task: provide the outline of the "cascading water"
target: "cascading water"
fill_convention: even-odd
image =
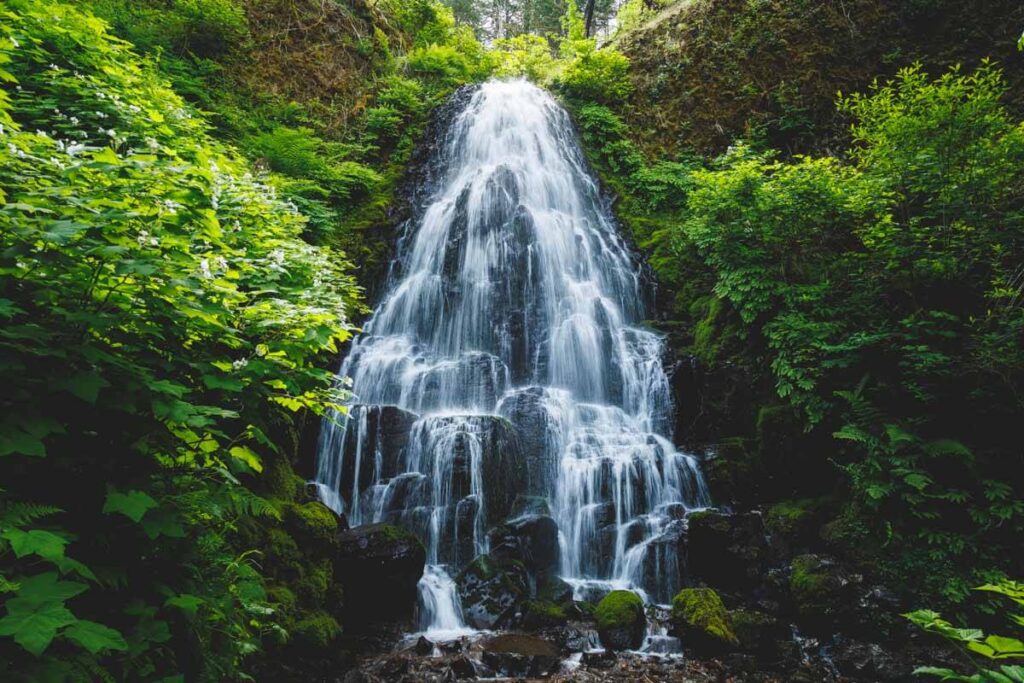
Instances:
[[[486,529],[505,520],[528,499],[545,499],[559,530],[560,572],[582,594],[595,584],[638,589],[657,601],[678,588],[679,557],[665,546],[686,510],[708,505],[708,495],[695,459],[678,452],[669,440],[671,396],[661,361],[662,339],[638,325],[646,311],[639,265],[619,235],[585,163],[568,116],[546,92],[523,81],[491,81],[478,88],[454,120],[433,161],[433,191],[403,235],[384,298],[350,351],[338,375],[350,378],[355,401],[348,416],[324,425],[316,479],[326,504],[347,514],[351,524],[395,522],[417,533],[427,546],[429,565],[421,583],[423,625],[450,632],[462,627],[452,573],[488,549]]]

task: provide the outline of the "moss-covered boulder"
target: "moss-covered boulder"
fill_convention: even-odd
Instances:
[[[423,545],[413,534],[399,527],[383,524],[373,524],[354,528],[338,534],[333,576],[342,584],[346,598],[345,626],[348,631],[370,630],[382,623],[408,621],[412,617],[417,598],[417,584],[424,571],[426,555]]]
[[[646,620],[643,601],[635,592],[624,590],[617,590],[609,593],[598,604],[594,612],[600,638],[603,645],[610,650],[621,650],[636,649],[642,644],[646,627]]]
[[[783,500],[769,507],[764,514],[766,531],[771,535],[773,542],[785,550],[806,548],[812,546],[818,538],[819,529],[828,517],[833,502],[828,498],[804,498]]]
[[[296,622],[291,635],[293,643],[303,650],[317,653],[327,649],[342,632],[341,626],[332,616],[322,611],[315,611]]]
[[[466,622],[475,628],[486,629],[505,627],[512,625],[524,602],[529,596],[529,574],[522,562],[511,560],[498,560],[488,555],[481,555],[474,559],[455,579]]]
[[[338,532],[344,530],[345,526],[337,514],[320,502],[308,502],[304,503],[287,503],[282,506],[285,529],[303,546],[314,547],[322,551],[328,551],[334,545]]]
[[[525,603],[522,610],[523,615],[522,626],[528,630],[534,630],[565,625],[569,619],[570,615],[565,605],[541,600],[530,600]]]
[[[734,649],[739,643],[730,616],[717,592],[709,588],[683,588],[672,600],[672,621],[674,634],[681,639],[685,649],[697,653],[715,654]]]

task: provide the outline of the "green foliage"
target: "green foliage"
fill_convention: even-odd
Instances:
[[[567,59],[567,63],[555,79],[554,86],[567,97],[607,104],[620,101],[628,96],[632,90],[632,84],[629,78],[629,60],[620,52],[612,48],[597,49],[596,40],[570,40],[563,42],[562,53]]]
[[[253,556],[232,544],[240,518],[278,513],[240,484],[277,456],[271,434],[297,410],[322,413],[340,400],[322,360],[351,334],[345,316],[359,295],[340,255],[302,242],[305,219],[235,155],[208,139],[201,119],[124,43],[109,36],[99,20],[63,2],[16,0],[7,4],[0,27],[0,69],[13,86],[0,101],[0,201],[0,373],[4,382],[0,469],[0,575],[0,667],[20,680],[113,678],[154,679],[186,672],[196,680],[232,680],[241,675],[242,663],[276,627]],[[193,634],[187,646],[175,643],[186,629]]]
[[[950,669],[926,666],[917,668],[915,674],[932,676],[944,681],[963,681],[971,683],[1021,683],[1024,679],[1024,643],[1020,638],[997,635],[987,635],[979,628],[958,628],[942,618],[939,613],[929,610],[920,610],[903,615],[910,621],[926,631],[938,635],[964,652],[966,660],[974,664],[977,673],[964,675]],[[975,589],[1000,595],[1010,599],[1018,610],[1024,607],[1024,585],[1011,581],[1004,581],[997,584],[986,584]],[[1024,624],[1024,614],[1019,612],[1003,614],[1018,632]],[[1004,664],[1005,659],[1022,663],[1016,664]],[[993,665],[998,665],[998,669],[988,668]]]
[[[1024,313],[1017,304],[1017,259],[1024,237],[1024,216],[1019,201],[1024,153],[1024,128],[1012,120],[1000,100],[1005,87],[997,69],[986,64],[970,75],[952,71],[933,81],[915,67],[866,94],[843,98],[839,106],[853,117],[854,146],[846,159],[799,157],[784,162],[737,144],[711,168],[694,170],[684,190],[688,215],[673,234],[678,255],[688,258],[694,248],[714,277],[713,292],[737,312],[745,328],[750,363],[768,362],[778,395],[801,413],[807,428],[826,423],[843,446],[841,461],[862,511],[899,550],[885,567],[897,580],[958,601],[978,573],[1006,566],[1005,549],[1024,527],[1021,477],[1001,463],[1017,447],[1006,437],[1024,409],[1016,398],[1024,366],[1019,343]]]
[[[242,45],[248,38],[248,27],[243,3],[238,0],[92,0],[96,12],[108,18],[116,31],[142,50],[158,48],[180,55],[192,54],[202,58],[218,57],[232,47]]]

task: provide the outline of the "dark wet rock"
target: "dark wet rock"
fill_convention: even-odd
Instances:
[[[739,647],[745,652],[752,654],[762,668],[777,668],[783,666],[792,653],[792,636],[789,626],[777,617],[768,613],[750,610],[735,610],[728,613],[732,628],[739,642]]]
[[[373,524],[350,529],[339,534],[337,540],[338,548],[335,560],[335,576],[343,586],[345,598],[346,631],[360,632],[365,626],[411,618],[417,599],[417,584],[423,572],[426,554],[421,542],[410,533],[398,527],[382,524]]]
[[[749,590],[760,582],[768,557],[768,550],[761,516],[755,512],[731,514],[710,510],[691,513],[687,519],[687,570],[690,577],[715,588]]]
[[[515,498],[510,516],[515,517],[534,515],[551,516],[550,502],[547,497],[542,496],[520,495]]]
[[[563,648],[571,652],[583,652],[596,649],[600,647],[600,641],[599,636],[592,623],[588,623],[577,621],[571,621],[561,631],[559,635],[559,640],[562,644]]]
[[[547,574],[536,584],[536,597],[541,600],[557,604],[562,604],[572,600],[573,596],[573,589],[568,583],[559,577],[553,574]]]
[[[550,516],[529,515],[515,518],[491,530],[489,536],[491,557],[499,561],[519,560],[533,575],[553,570],[557,567],[559,559],[558,526]]]
[[[646,628],[646,621],[643,602],[637,594],[630,591],[618,590],[607,594],[598,604],[594,613],[601,641],[606,648],[613,650],[626,650],[639,648],[643,641]]]
[[[414,645],[412,649],[418,655],[423,656],[427,656],[432,654],[434,650],[434,643],[425,637],[421,636]]]
[[[529,585],[527,569],[521,563],[513,561],[505,562],[497,561],[487,555],[480,555],[458,575],[456,581],[465,619],[470,626],[481,629],[492,629],[508,626],[513,622],[517,612],[529,595]]]
[[[473,661],[464,656],[459,656],[451,659],[443,680],[474,680],[477,676],[477,671]]]
[[[543,387],[532,386],[514,391],[503,399],[498,408],[498,413],[509,419],[516,431],[525,458],[527,471],[527,485],[524,492],[531,496],[548,496],[557,477],[558,459],[559,455],[552,446],[552,428],[549,412],[544,404],[546,393]]]
[[[648,543],[643,559],[642,585],[652,599],[660,603],[668,603],[678,587],[684,584],[684,579],[687,575],[687,544],[686,523],[682,520],[675,520],[667,525],[664,531]]]
[[[614,666],[617,660],[617,654],[611,650],[604,650],[602,651],[590,651],[582,653],[581,664],[589,669],[608,669]]]
[[[832,632],[840,625],[848,625],[854,615],[858,596],[862,590],[863,576],[858,573],[849,571],[833,558],[811,554],[805,554],[793,558],[790,567],[789,586],[798,624],[812,634],[824,634]]]
[[[497,636],[483,643],[482,661],[499,675],[512,677],[545,676],[557,671],[560,665],[560,654],[558,648],[548,641],[537,637],[519,634],[510,633]]]
[[[731,618],[718,594],[711,588],[684,588],[673,598],[671,619],[673,635],[681,639],[686,652],[702,654],[717,654],[733,650],[740,644],[734,631]]]
[[[843,639],[830,648],[830,655],[835,666],[842,674],[860,679],[879,682],[911,680],[914,667],[910,662],[877,644]]]
[[[745,369],[734,365],[726,365],[710,370],[697,357],[690,355],[666,364],[676,409],[676,426],[674,432],[686,444],[706,443],[719,436],[743,433],[751,416],[750,411],[756,386]]]
[[[364,454],[381,454],[381,478],[392,478],[404,470],[402,457],[409,438],[411,427],[419,416],[395,406],[355,405],[350,408],[349,418],[350,424],[365,424],[365,430],[350,428],[345,431],[344,453],[354,454],[358,451]],[[352,495],[355,473],[355,457],[347,457],[343,460],[339,491],[348,500]],[[374,470],[372,459],[369,467],[365,461],[359,469],[358,491],[362,492],[373,484]],[[362,444],[357,443],[361,432]]]

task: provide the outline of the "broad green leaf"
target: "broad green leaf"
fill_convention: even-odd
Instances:
[[[4,539],[9,541],[16,557],[21,558],[30,554],[35,554],[45,559],[53,561],[63,557],[66,540],[50,532],[43,530],[36,530],[24,531],[17,529],[9,529],[2,533]]]
[[[136,490],[125,493],[115,492],[108,493],[102,512],[107,513],[119,513],[124,515],[135,522],[139,522],[148,510],[158,507],[157,501],[147,494]]]
[[[59,629],[76,621],[74,616],[60,601],[35,603],[17,610],[12,606],[19,598],[8,601],[8,614],[0,622],[0,636],[10,636],[26,650],[36,656],[41,655],[48,647]]]
[[[73,641],[91,653],[96,654],[107,650],[127,651],[128,645],[121,633],[100,623],[84,620],[78,620],[62,631],[61,635]]]
[[[262,472],[263,468],[260,456],[246,446],[236,446],[231,448],[229,452],[232,457],[243,462],[256,472]]]
[[[94,372],[80,372],[58,382],[59,386],[84,401],[91,404],[95,404],[101,389],[109,386],[109,382],[95,373]]]
[[[195,616],[198,610],[205,602],[201,597],[189,594],[181,594],[168,599],[164,605],[178,608],[185,612],[190,616]]]

